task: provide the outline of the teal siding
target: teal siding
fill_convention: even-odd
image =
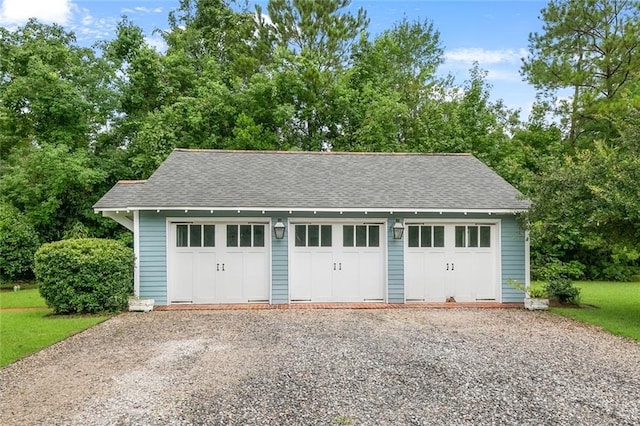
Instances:
[[[501,245],[502,251],[501,267],[502,269],[502,302],[522,302],[524,298],[524,291],[516,290],[509,282],[510,278],[524,284],[525,282],[525,235],[515,216],[505,216],[502,220]]]
[[[272,229],[269,230],[272,237],[272,253],[271,257],[272,269],[271,303],[276,304],[285,304],[289,302],[288,271],[288,248],[289,228],[287,218],[280,216],[273,216],[272,219],[273,224],[277,223],[277,218],[282,218],[285,228],[285,234],[282,240],[276,239]]]
[[[387,236],[388,257],[387,255],[388,285],[388,303],[404,303],[404,239],[398,240],[393,239],[393,233],[392,228],[397,217],[390,217],[388,223]]]
[[[153,298],[157,305],[167,305],[167,270],[166,247],[166,226],[165,215],[152,212],[141,211],[139,216],[140,242],[139,258],[140,276],[140,296],[146,298]]]

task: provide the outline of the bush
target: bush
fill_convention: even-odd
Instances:
[[[554,278],[545,284],[545,290],[549,297],[556,298],[561,303],[567,303],[578,304],[580,299],[580,289],[574,286],[571,280],[564,278]]]
[[[133,294],[133,279],[134,257],[133,251],[118,241],[102,239],[88,238],[64,240],[43,245],[35,254],[35,272],[41,294],[49,307],[53,308],[54,313],[88,313],[120,311],[126,307],[129,295]]]
[[[555,277],[561,277],[569,279],[579,279],[584,277],[585,267],[581,262],[575,260],[567,262],[563,262],[555,258],[546,259],[546,262],[536,262],[532,264],[531,269],[532,278],[535,280],[548,281]]]
[[[33,278],[33,270],[34,254],[38,247],[39,243],[37,234],[33,226],[23,214],[13,206],[3,203],[0,207],[0,282],[5,281],[10,281],[27,280]]]

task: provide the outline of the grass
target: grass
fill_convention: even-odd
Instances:
[[[38,351],[109,318],[109,316],[87,315],[55,316],[51,314],[51,309],[47,308],[37,289],[0,292],[0,367],[7,365],[27,355]],[[28,308],[25,310],[6,310],[6,309]]]
[[[599,326],[612,334],[627,337],[640,341],[640,282],[630,283],[608,282],[574,282],[581,290],[581,301],[582,307],[554,307],[550,309],[552,312],[583,322]]]

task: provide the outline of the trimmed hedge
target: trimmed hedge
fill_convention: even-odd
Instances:
[[[118,241],[92,238],[83,238],[58,241],[42,245],[35,254],[35,272],[41,295],[56,314],[81,313],[114,312],[122,310],[127,306],[128,298],[133,292],[134,251]]]

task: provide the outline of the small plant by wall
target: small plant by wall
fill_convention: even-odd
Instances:
[[[58,314],[81,313],[114,312],[122,310],[127,306],[128,298],[133,292],[133,279],[134,255],[132,250],[119,241],[91,238],[71,239],[45,244],[35,253],[35,272],[41,294],[49,306]]]

